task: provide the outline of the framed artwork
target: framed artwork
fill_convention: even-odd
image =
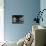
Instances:
[[[12,15],[12,24],[23,24],[24,22],[24,15]]]

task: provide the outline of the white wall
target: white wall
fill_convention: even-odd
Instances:
[[[0,0],[0,40],[1,42],[4,41],[4,0]]]
[[[44,9],[46,9],[46,0],[40,0],[40,7],[41,11]],[[46,26],[46,11],[44,11],[42,16],[43,18],[43,22],[40,23],[41,25]]]

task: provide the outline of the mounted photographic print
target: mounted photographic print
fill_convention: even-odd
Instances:
[[[24,22],[24,15],[12,15],[12,24],[23,24]]]

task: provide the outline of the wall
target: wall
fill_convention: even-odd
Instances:
[[[46,0],[41,0],[40,3],[40,7],[41,11],[44,9],[46,9],[46,4]],[[43,23],[41,20],[40,25],[46,26],[46,19],[45,21],[46,17],[46,10],[43,12],[42,18],[43,16]]]
[[[4,41],[4,0],[0,0],[0,42]]]
[[[25,36],[30,30],[31,32],[32,24],[32,19],[33,21],[34,17],[36,17],[36,16],[35,12],[39,11],[40,7],[40,0],[5,0],[4,3],[5,7],[4,5],[4,20],[5,24],[4,22],[5,26],[4,24],[5,28],[4,30],[5,30],[4,34],[5,32],[5,40],[10,41],[17,41],[21,38]],[[24,24],[12,24],[12,15],[24,15]]]

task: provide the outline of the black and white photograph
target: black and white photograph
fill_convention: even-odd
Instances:
[[[24,15],[12,15],[12,23],[15,24],[23,24],[24,22]]]

